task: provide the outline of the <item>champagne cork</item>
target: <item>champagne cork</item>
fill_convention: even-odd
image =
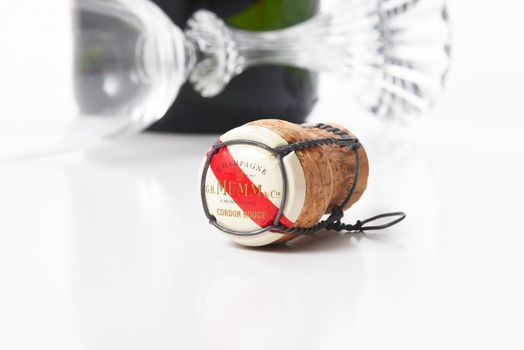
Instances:
[[[298,236],[293,234],[268,231],[253,235],[242,236],[242,232],[248,233],[272,224],[283,201],[285,202],[281,223],[288,227],[311,227],[318,223],[325,214],[329,214],[334,206],[342,205],[357,178],[355,153],[346,146],[330,145],[316,146],[295,151],[284,157],[283,165],[287,176],[287,196],[283,198],[282,176],[276,155],[264,149],[250,145],[232,145],[221,148],[211,159],[203,187],[204,196],[209,212],[221,226],[239,233],[230,237],[236,242],[251,247],[284,242]],[[272,148],[276,148],[307,140],[326,138],[341,138],[326,130],[317,128],[307,128],[281,120],[273,119],[265,119],[252,122],[232,130],[221,136],[220,142],[228,142],[239,140],[247,140],[259,142]],[[368,159],[364,148],[360,147],[358,151],[360,158],[360,174],[353,196],[343,209],[348,209],[360,198],[366,188],[369,171]],[[353,136],[348,130],[338,125],[330,124]]]

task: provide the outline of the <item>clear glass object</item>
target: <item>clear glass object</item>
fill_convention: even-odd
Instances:
[[[220,93],[231,79],[252,65],[267,64],[289,65],[347,76],[348,95],[356,97],[363,107],[380,117],[389,118],[403,118],[421,113],[432,105],[443,86],[450,60],[450,33],[446,8],[443,0],[344,0],[328,11],[298,25],[286,29],[268,32],[248,32],[228,27],[210,11],[199,11],[188,21],[185,33],[176,27],[160,9],[148,0],[78,0],[63,2],[47,23],[36,28],[25,26],[30,41],[21,46],[17,43],[4,45],[10,53],[1,59],[2,74],[7,80],[1,96],[5,99],[4,113],[0,117],[0,159],[42,154],[77,149],[138,132],[163,116],[176,97],[180,87],[188,78],[197,91],[207,97]],[[23,47],[30,47],[32,55],[24,54]]]

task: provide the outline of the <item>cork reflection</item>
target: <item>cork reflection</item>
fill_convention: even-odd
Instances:
[[[348,260],[340,255],[327,254],[313,258],[309,255],[305,256],[274,255],[263,251],[258,253],[247,250],[233,250],[229,248],[207,264],[207,268],[201,276],[197,291],[197,321],[198,333],[202,335],[198,344],[200,348],[228,349],[228,350],[252,348],[254,342],[257,349],[292,348],[323,348],[325,340],[344,329],[350,329],[354,324],[357,311],[356,303],[360,296],[362,283],[365,279],[366,265],[360,254],[353,254]],[[320,259],[324,260],[322,264],[318,264]],[[328,265],[333,267],[326,269]]]

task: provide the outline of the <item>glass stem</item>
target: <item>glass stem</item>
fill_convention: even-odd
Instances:
[[[344,21],[350,21],[352,16],[360,15],[354,12],[342,19],[330,14],[319,15],[307,21],[289,28],[265,32],[256,32],[246,31],[226,26],[223,21],[210,12],[200,10],[187,22],[186,37],[189,43],[190,63],[195,66],[187,68],[191,70],[189,78],[197,90],[205,96],[213,96],[220,92],[232,78],[252,66],[267,64],[298,67],[321,72],[334,72],[350,75],[360,57],[352,57],[351,50],[357,55],[364,50],[357,48],[353,49],[354,44],[362,46],[362,38],[351,37],[352,31],[343,24]],[[365,55],[371,60],[377,60],[375,47],[377,43],[376,38],[363,38],[368,41],[366,50],[373,50],[373,54]],[[356,29],[361,33],[372,33],[377,21],[366,21],[366,25]],[[371,64],[362,59],[361,65]]]
[[[311,20],[290,28],[268,32],[251,32],[229,28],[230,37],[235,42],[235,47],[238,52],[237,69],[242,70],[252,66],[265,64],[291,66],[303,68],[321,72],[333,72],[350,73],[351,67],[346,66],[344,59],[345,51],[352,50],[346,37],[340,38],[333,32],[331,23],[333,19],[328,15],[322,15]]]

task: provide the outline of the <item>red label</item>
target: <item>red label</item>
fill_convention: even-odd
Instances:
[[[263,228],[272,225],[278,213],[279,208],[273,204],[256,184],[254,184],[237,163],[229,151],[227,147],[221,147],[211,160],[210,167],[218,181],[221,190],[228,194],[232,199],[241,209],[246,217],[248,217],[259,226]],[[293,223],[282,214],[280,223],[287,227],[292,227]],[[229,164],[224,168],[223,164]]]

